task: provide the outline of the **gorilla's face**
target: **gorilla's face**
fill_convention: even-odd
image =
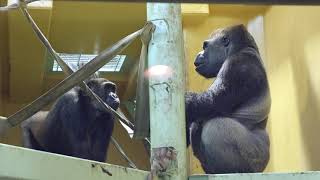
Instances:
[[[196,67],[196,71],[201,75],[207,78],[209,78],[216,77],[222,65],[228,56],[228,48],[230,41],[230,40],[226,32],[222,30],[217,30],[208,40],[204,41],[203,46],[203,51],[199,52],[194,63]]]
[[[103,78],[95,78],[88,81],[90,82],[87,83],[90,88],[91,89],[107,104],[113,109],[116,110],[118,109],[120,102],[120,101],[116,93],[116,85],[113,83]],[[97,107],[100,107],[98,104]]]

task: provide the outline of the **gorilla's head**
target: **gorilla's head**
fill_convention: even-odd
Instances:
[[[196,67],[196,71],[201,75],[208,78],[216,77],[220,69],[227,58],[233,55],[242,49],[247,47],[251,47],[258,50],[257,46],[253,38],[246,29],[244,25],[235,25],[237,26],[226,27],[228,28],[219,29],[212,33],[209,39],[204,41],[203,46],[203,51],[199,52],[194,63]]]
[[[109,105],[112,109],[117,110],[119,106],[120,102],[120,101],[116,93],[116,86],[114,83],[103,78],[91,78],[87,83],[87,84],[93,92],[95,92],[105,103]],[[101,109],[99,105],[97,103],[97,108]]]

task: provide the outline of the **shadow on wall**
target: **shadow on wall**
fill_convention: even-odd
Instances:
[[[319,70],[320,60],[320,36],[319,7],[291,6],[272,6],[267,12],[265,16],[266,42],[267,67],[272,97],[272,107],[270,123],[271,131],[270,131],[272,154],[272,166],[271,171],[292,171],[315,170],[320,170],[320,143],[317,139],[319,135],[320,121],[319,114],[320,116],[320,94],[320,74]]]
[[[319,154],[320,150],[320,141],[317,139],[320,135],[320,105],[319,107],[320,99],[320,74],[319,70],[320,62],[320,23],[318,20],[320,16],[319,12],[320,8],[313,8],[308,9],[308,13],[305,12],[306,8],[299,7],[295,11],[295,22],[294,33],[295,35],[293,45],[293,52],[296,52],[293,63],[294,77],[296,85],[297,104],[299,111],[299,115],[302,135],[303,143],[305,147],[305,155],[309,164],[308,170],[320,170],[320,158]]]

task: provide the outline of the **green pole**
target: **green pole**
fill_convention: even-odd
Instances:
[[[181,5],[178,3],[147,3],[147,19],[155,24],[156,28],[149,44],[148,53],[148,68],[147,75],[149,76],[150,114],[150,123],[151,149],[154,153],[155,149],[163,147],[173,147],[177,153],[177,158],[174,164],[177,165],[177,168],[172,168],[167,171],[169,175],[164,179],[187,180],[187,157],[186,138],[184,92],[185,94],[185,71],[183,37],[181,15]]]

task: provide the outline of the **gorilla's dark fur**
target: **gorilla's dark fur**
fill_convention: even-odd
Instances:
[[[49,112],[40,112],[25,121],[22,125],[24,146],[29,148],[76,157],[103,162],[106,160],[106,156],[109,143],[112,133],[114,125],[114,118],[111,113],[104,111],[98,102],[91,100],[79,87],[75,87],[66,93],[58,99]],[[118,97],[116,94],[116,85],[113,83],[102,78],[92,78],[87,81],[87,84],[93,92],[94,92],[106,103],[115,110],[118,108],[120,102]]]
[[[187,128],[187,135],[190,131],[190,139],[195,156],[200,160],[202,166],[206,173],[232,173],[259,172],[264,170],[269,160],[269,138],[265,129],[271,104],[269,89],[266,73],[255,42],[253,38],[242,24],[218,30],[213,33],[209,39],[204,42],[202,51],[198,54],[194,63],[199,74],[207,78],[217,77],[208,90],[202,93],[187,92],[186,97],[186,113],[188,130]]]

